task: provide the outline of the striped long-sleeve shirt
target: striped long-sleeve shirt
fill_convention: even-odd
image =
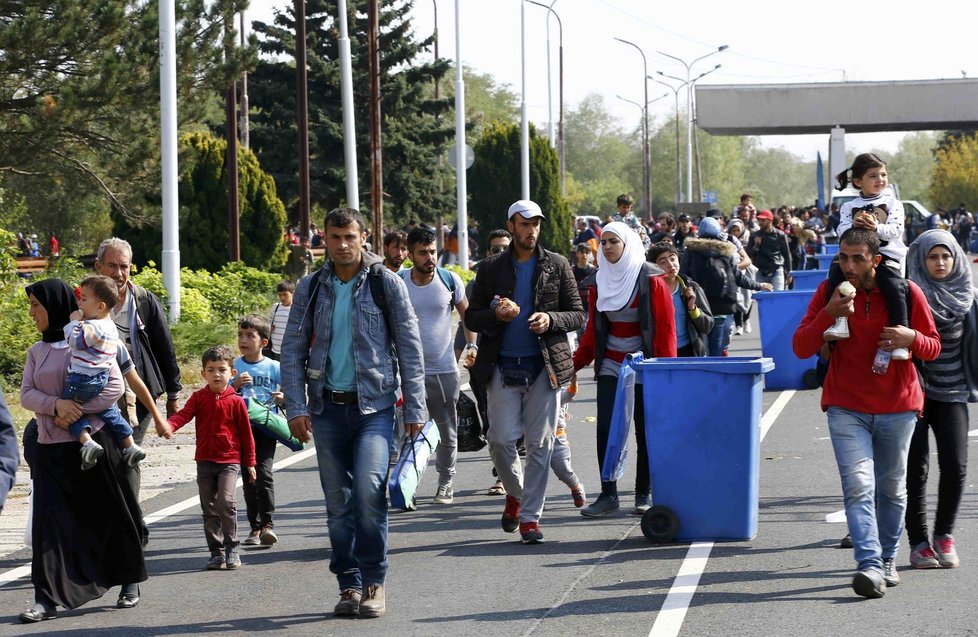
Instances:
[[[108,370],[116,357],[119,341],[119,335],[115,324],[111,318],[107,317],[103,319],[90,319],[69,322],[65,328],[66,339],[71,352],[68,372],[92,375]]]
[[[941,340],[941,351],[936,360],[923,362],[920,368],[920,377],[922,388],[927,397],[943,402],[968,402],[975,390],[968,388],[963,363],[962,341],[964,330],[964,321],[955,321],[947,325],[937,327]]]

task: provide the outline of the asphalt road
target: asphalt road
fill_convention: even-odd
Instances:
[[[906,539],[897,557],[903,582],[879,601],[857,598],[848,586],[854,566],[851,551],[835,548],[845,532],[844,524],[826,522],[826,516],[842,509],[841,492],[818,390],[764,393],[765,433],[760,449],[760,503],[758,536],[746,542],[651,545],[640,532],[639,518],[624,512],[605,519],[587,520],[574,508],[568,490],[552,476],[542,525],[546,543],[527,547],[499,528],[503,497],[485,495],[492,481],[487,451],[460,455],[454,505],[432,505],[436,479],[432,469],[424,477],[418,512],[391,514],[386,616],[371,620],[343,620],[330,617],[337,595],[336,579],[329,573],[325,511],[313,457],[307,457],[276,472],[278,545],[245,552],[240,571],[205,572],[207,555],[196,503],[152,523],[147,555],[150,578],[142,587],[142,603],[134,610],[115,610],[116,590],[76,611],[63,611],[56,620],[28,626],[18,625],[16,616],[33,598],[28,577],[0,586],[0,635],[240,635],[621,635],[849,635],[853,634],[974,635],[978,621],[975,549],[978,544],[978,498],[970,478],[955,530],[963,566],[957,570],[915,571],[909,569]],[[585,419],[594,414],[594,383],[584,377],[569,429],[576,469],[591,494],[598,484],[593,425]],[[197,493],[190,483],[145,503],[145,512],[164,512]],[[731,355],[757,354],[760,345],[755,333],[734,338]],[[662,397],[675,404],[677,414],[711,388],[691,387],[685,393]],[[28,564],[29,555],[25,551],[0,560],[0,573]],[[634,462],[620,483],[623,503],[631,503]],[[279,446],[278,461],[289,458],[289,451]],[[936,457],[931,487],[936,494]],[[689,471],[697,471],[697,459],[690,459]],[[973,459],[977,437],[969,438]]]

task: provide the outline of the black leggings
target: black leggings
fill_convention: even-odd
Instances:
[[[607,448],[618,378],[614,376],[599,376],[597,383],[597,423],[596,432],[599,469],[603,468],[604,459]],[[644,403],[642,385],[636,383],[635,390],[634,414],[633,425],[637,442],[635,492],[636,496],[650,494],[650,476],[648,454],[646,443],[644,412]],[[617,481],[608,482],[602,481],[602,494],[617,495]]]
[[[948,534],[952,532],[965,484],[967,459],[969,419],[967,403],[947,403],[925,397],[923,415],[917,422],[909,448],[907,471],[908,502],[905,519],[908,537],[911,548],[928,539],[926,516],[926,498],[929,463],[929,428],[933,429],[936,441],[940,474],[939,479],[938,500],[934,529],[936,535]]]
[[[909,328],[908,310],[909,298],[909,291],[906,279],[887,263],[895,263],[892,259],[884,256],[880,264],[876,269],[876,281],[884,300],[889,316],[888,326],[901,325]],[[832,262],[829,273],[828,287],[831,294],[845,279],[836,257]]]

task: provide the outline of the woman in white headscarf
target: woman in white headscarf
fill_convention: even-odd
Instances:
[[[951,533],[965,486],[969,423],[967,402],[978,402],[978,295],[975,289],[969,260],[953,236],[948,231],[935,229],[924,232],[910,245],[907,258],[909,278],[922,289],[930,306],[941,340],[942,348],[937,360],[921,362],[918,367],[921,385],[925,395],[924,408],[912,437],[908,457],[907,483],[908,499],[905,522],[911,548],[910,563],[915,568],[955,568],[960,562]],[[929,542],[926,515],[926,497],[929,462],[929,429],[934,430],[940,470],[937,509],[933,532],[933,543]]]
[[[663,270],[646,261],[641,238],[624,223],[612,222],[604,226],[600,239],[598,258],[599,270],[586,281],[589,291],[589,317],[586,329],[573,359],[576,372],[593,362],[597,384],[597,448],[599,468],[603,465],[609,434],[616,387],[621,363],[628,353],[642,352],[645,357],[676,357],[676,329],[671,294],[661,275]],[[643,514],[651,506],[650,477],[645,439],[644,410],[641,387],[637,385],[635,394],[634,421],[637,448],[635,499],[635,514]],[[601,517],[620,508],[616,481],[602,482],[602,491],[596,501],[582,510],[582,516]]]

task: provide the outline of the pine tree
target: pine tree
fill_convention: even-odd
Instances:
[[[443,79],[449,67],[448,61],[424,62],[419,59],[432,48],[433,38],[416,39],[409,18],[412,0],[382,0],[379,7],[383,178],[386,222],[401,225],[411,217],[429,222],[454,210],[454,186],[449,167],[438,171],[438,158],[453,138],[452,101],[447,98],[434,100],[431,89],[436,79]],[[263,57],[248,82],[251,107],[251,142],[264,167],[274,177],[282,197],[290,206],[297,200],[297,152],[294,14],[291,7],[277,14],[273,24],[253,23]],[[328,0],[308,0],[306,9],[309,106],[311,202],[327,210],[345,203],[345,178],[336,2]],[[369,100],[366,1],[350,0],[348,4],[361,208],[369,210],[369,119]]]
[[[179,186],[180,214],[180,249],[181,267],[218,271],[228,260],[228,244],[227,199],[228,177],[225,167],[227,142],[205,133],[184,134],[180,139],[181,171]],[[266,270],[280,269],[284,263],[286,255],[283,239],[286,220],[285,207],[277,196],[274,180],[262,170],[254,153],[239,146],[238,155],[241,249],[242,261],[247,265]],[[154,259],[162,250],[160,230],[150,226],[135,228],[120,220],[115,229],[117,235],[127,237],[134,249],[134,259],[139,263]]]
[[[468,174],[468,183],[471,196],[470,217],[479,221],[481,241],[493,229],[506,227],[506,214],[510,205],[521,197],[520,164],[520,128],[518,124],[497,122],[488,126],[475,147],[475,160]],[[540,243],[546,248],[562,254],[568,254],[572,237],[572,216],[560,194],[559,163],[556,150],[551,147],[547,139],[537,134],[535,127],[530,126],[530,198],[540,206],[546,218],[541,231]]]

